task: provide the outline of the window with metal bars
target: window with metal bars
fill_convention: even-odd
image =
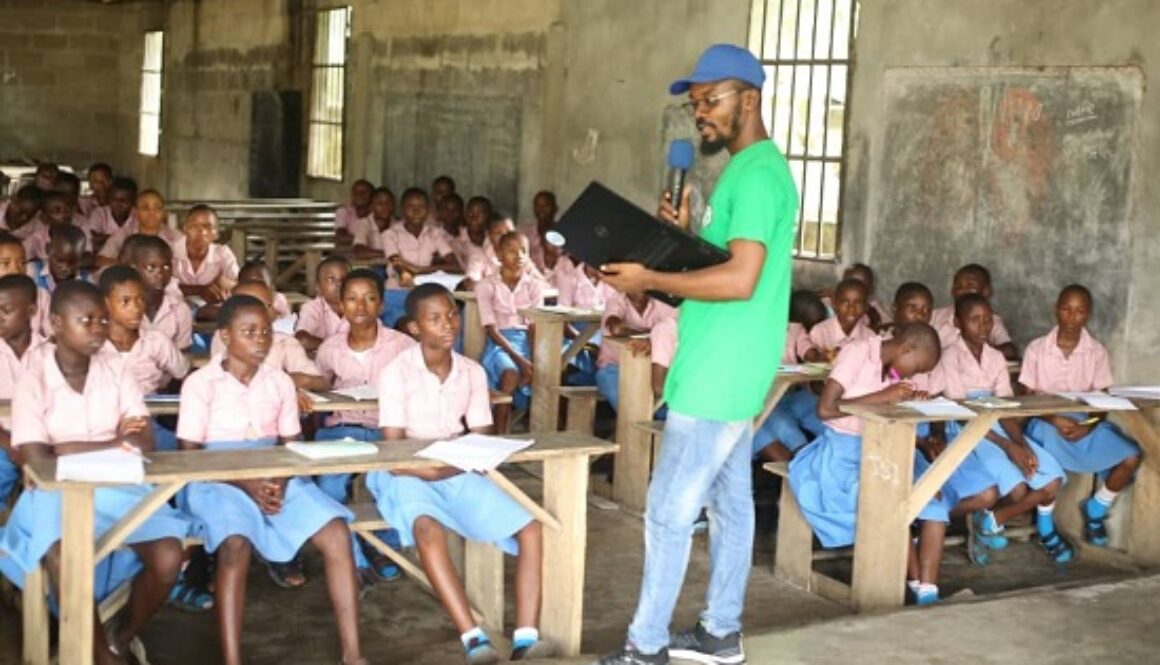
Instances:
[[[750,49],[761,59],[767,77],[763,92],[763,116],[772,138],[785,154],[800,195],[794,253],[801,258],[836,260],[839,243],[842,207],[843,148],[849,87],[853,62],[858,10],[858,0],[753,0],[750,27]]]
[[[317,16],[316,35],[312,65],[312,82],[308,140],[307,175],[312,177],[343,180],[344,142],[345,71],[351,12],[349,7],[320,10]]]
[[[144,33],[144,49],[141,73],[141,82],[139,116],[139,154],[157,156],[159,152],[161,129],[161,114],[164,34],[161,30]]]

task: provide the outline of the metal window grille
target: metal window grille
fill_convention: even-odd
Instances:
[[[139,154],[154,156],[159,154],[161,127],[163,56],[164,33],[159,30],[144,33],[144,52],[142,66],[139,123]]]
[[[351,11],[349,7],[319,10],[312,67],[312,80],[307,159],[307,175],[312,177],[343,180],[344,144],[345,70]]]
[[[842,213],[843,148],[858,10],[858,0],[753,0],[750,27],[750,48],[761,59],[767,78],[763,92],[763,116],[772,138],[785,154],[800,195],[794,254],[799,258],[836,260]]]

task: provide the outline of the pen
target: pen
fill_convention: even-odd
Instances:
[[[888,375],[892,382],[898,383],[902,378],[898,371],[893,367],[891,367]]]
[[[1079,422],[1078,424],[1082,426],[1087,426],[1094,425],[1100,422],[1100,416],[1096,415]]]

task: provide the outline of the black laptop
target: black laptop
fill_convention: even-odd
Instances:
[[[549,242],[563,240],[563,249],[570,255],[594,267],[613,262],[636,262],[659,272],[679,272],[698,269],[725,262],[730,256],[728,252],[674,225],[659,219],[620,196],[598,182],[593,181],[552,228],[559,236],[549,235]],[[676,307],[683,299],[666,293],[650,292],[652,296]]]

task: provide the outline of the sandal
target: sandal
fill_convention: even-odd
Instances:
[[[168,600],[168,604],[182,611],[198,613],[208,611],[214,607],[214,596],[190,583],[183,578],[179,578],[172,588]]]
[[[1064,564],[1073,560],[1074,556],[1074,551],[1068,542],[1062,538],[1059,533],[1053,530],[1050,534],[1039,536],[1039,542],[1053,562],[1060,564]]]
[[[1085,504],[1083,511],[1085,521],[1084,525],[1085,539],[1094,546],[1105,547],[1109,544],[1109,535],[1106,524],[1107,514],[1101,517],[1094,517],[1090,515]]]
[[[287,589],[299,588],[305,585],[306,581],[302,568],[301,561],[296,557],[289,561],[279,563],[266,561],[266,565],[268,574],[271,580],[277,585],[282,588]]]
[[[966,521],[967,533],[967,554],[969,559],[974,565],[985,566],[989,563],[989,554],[988,549],[978,537],[980,528],[979,521],[976,517],[980,513],[974,513],[966,517]]]

